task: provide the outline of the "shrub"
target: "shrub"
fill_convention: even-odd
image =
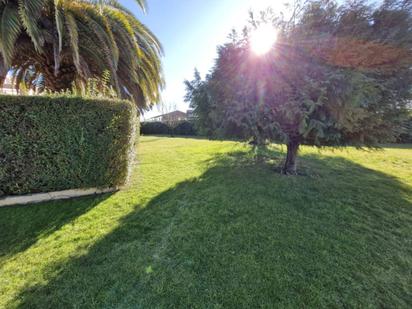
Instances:
[[[192,136],[196,135],[196,131],[193,123],[189,121],[182,121],[173,129],[173,133],[176,135]]]
[[[181,121],[173,127],[169,124],[162,122],[143,122],[141,125],[141,135],[177,135],[192,136],[196,135],[196,131],[193,123],[189,121]]]
[[[43,192],[79,188],[104,187],[112,187],[124,184],[127,178],[135,126],[137,120],[136,111],[132,104],[126,101],[99,100],[62,96],[58,97],[38,96],[0,96],[0,114],[1,118],[0,127],[0,195],[12,195]]]
[[[167,124],[160,122],[142,122],[140,130],[141,135],[167,135],[171,134],[171,130],[169,126]]]

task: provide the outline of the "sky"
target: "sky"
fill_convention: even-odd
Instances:
[[[282,9],[282,3],[287,2],[280,0],[147,0],[148,6],[147,14],[143,14],[134,0],[120,0],[121,3],[134,12],[139,19],[152,30],[162,43],[165,54],[162,60],[166,86],[162,94],[162,100],[167,107],[176,106],[176,109],[186,112],[188,108],[188,104],[184,102],[185,89],[184,80],[192,79],[195,67],[199,70],[203,77],[212,66],[217,54],[217,46],[226,42],[226,38],[233,28],[240,30],[247,22],[250,10],[258,12],[270,6],[276,9]],[[145,119],[162,113],[162,108],[155,107],[149,112],[144,115]]]

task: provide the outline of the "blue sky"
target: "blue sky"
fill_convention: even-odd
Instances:
[[[213,65],[217,45],[224,43],[231,29],[243,27],[246,23],[249,10],[259,11],[269,6],[276,7],[287,1],[271,0],[148,0],[148,11],[146,15],[142,14],[134,0],[119,0],[126,6],[134,12],[144,24],[148,26],[162,42],[165,52],[163,60],[163,65],[166,82],[166,87],[162,96],[166,105],[176,104],[178,110],[187,111],[188,105],[182,100],[185,93],[184,80],[192,78],[195,66],[201,73],[203,77]],[[159,109],[155,107],[152,111],[146,114],[145,117],[150,117],[161,113]]]

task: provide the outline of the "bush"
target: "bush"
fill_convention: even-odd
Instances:
[[[182,121],[174,128],[173,133],[176,135],[192,136],[196,135],[196,131],[193,123],[188,121]]]
[[[167,124],[160,122],[142,122],[140,130],[141,135],[167,135],[171,134],[171,129]]]
[[[135,124],[137,120],[136,111],[132,104],[126,101],[96,100],[62,96],[58,97],[36,96],[27,97],[23,96],[0,96],[0,195],[12,195],[53,191],[67,189],[99,187],[112,187],[124,184],[127,178]]]
[[[177,135],[192,136],[196,135],[196,131],[192,122],[186,121],[180,121],[175,127],[171,127],[171,125],[161,122],[143,122],[141,125],[141,135]]]

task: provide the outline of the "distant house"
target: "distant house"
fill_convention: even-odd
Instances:
[[[14,86],[13,85],[12,81],[10,76],[7,76],[3,84],[1,88],[0,86],[0,93],[3,94],[11,95],[12,94],[17,94],[17,92]]]
[[[187,114],[183,112],[179,111],[175,111],[165,114],[156,116],[148,119],[147,121],[150,122],[175,122],[187,120]]]
[[[20,91],[16,90],[16,87],[14,82],[11,76],[9,75],[7,75],[4,81],[2,87],[0,82],[0,94],[9,95],[17,95],[22,94]],[[23,94],[30,95],[35,95],[37,92],[32,89],[30,89],[30,90]]]

